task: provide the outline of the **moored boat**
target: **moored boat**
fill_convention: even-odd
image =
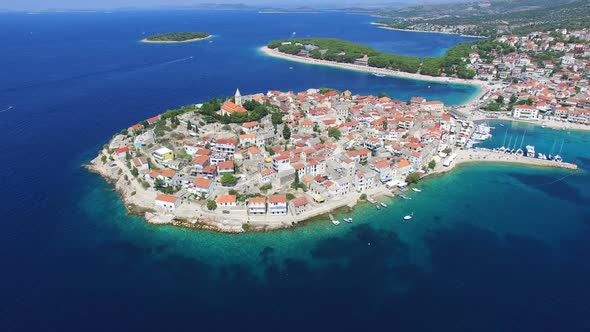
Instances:
[[[353,219],[351,218],[343,218],[344,221],[348,223],[352,223],[353,221]]]
[[[526,148],[527,153],[527,157],[534,158],[535,158],[536,154],[535,151],[535,147],[531,145],[527,145]]]
[[[381,202],[380,204],[383,208],[387,208],[387,205],[385,203]]]
[[[417,193],[422,192],[422,190],[418,188],[413,188],[411,189],[415,192],[419,192]]]

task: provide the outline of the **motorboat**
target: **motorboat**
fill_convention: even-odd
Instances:
[[[527,157],[534,158],[535,158],[536,154],[535,151],[535,147],[531,145],[527,145],[526,148],[527,153]]]
[[[381,206],[379,205],[375,205],[378,211],[379,210],[381,209]]]
[[[563,161],[561,156],[560,155],[556,155],[553,160],[558,161],[556,162],[561,162]]]
[[[411,189],[415,192],[419,192],[418,193],[422,192],[422,190],[418,188],[413,188]]]
[[[413,217],[413,212],[412,214],[404,216],[403,219],[406,221],[408,221],[412,219]]]
[[[541,153],[538,153],[538,159],[545,160],[547,160],[547,156]]]
[[[352,223],[353,221],[353,219],[351,218],[343,218],[344,221],[348,223]]]
[[[336,220],[332,220],[332,223],[337,226],[340,225],[340,221]]]
[[[413,198],[409,197],[408,197],[404,195],[400,194],[399,196],[404,199],[406,200],[410,200]]]
[[[380,204],[383,208],[387,208],[387,205],[385,203],[381,202]]]
[[[387,76],[381,73],[373,72],[372,75],[378,77],[384,77]]]

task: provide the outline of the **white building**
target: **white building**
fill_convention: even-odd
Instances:
[[[253,215],[262,215],[266,213],[266,198],[264,197],[253,197],[248,199],[248,214]]]
[[[217,206],[222,207],[233,207],[237,206],[237,199],[236,195],[221,195],[215,199]]]
[[[164,161],[169,160],[174,158],[174,154],[173,151],[165,147],[163,147],[153,152],[152,154],[154,158],[161,162]]]
[[[274,215],[286,215],[288,210],[288,200],[286,196],[287,195],[275,195],[268,198],[269,208],[268,206],[269,212],[269,214]]]
[[[538,111],[536,107],[527,105],[515,105],[512,110],[512,115],[514,118],[528,120],[536,120],[538,116]]]
[[[156,197],[155,202],[156,206],[164,209],[173,211],[174,210],[180,205],[180,199],[177,197],[169,195],[161,194]]]

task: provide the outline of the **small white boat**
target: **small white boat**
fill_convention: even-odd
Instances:
[[[382,209],[381,208],[381,206],[379,205],[375,205],[378,210]]]
[[[290,70],[294,69],[292,68],[294,67],[289,67]]]
[[[535,158],[536,154],[535,153],[535,147],[530,145],[527,145],[526,148],[527,153],[527,157],[534,158]]]
[[[419,192],[418,193],[422,192],[422,190],[418,188],[413,188],[411,189],[415,192]]]
[[[352,223],[353,221],[353,219],[351,218],[344,218],[343,220],[348,223]]]
[[[411,220],[413,217],[411,215],[407,215],[402,218],[406,221],[407,221]]]
[[[498,124],[502,127],[506,126],[505,125],[501,123],[502,124]]]
[[[373,72],[372,75],[376,76],[377,77],[385,77],[385,75],[380,73]]]
[[[387,208],[387,205],[385,203],[381,202],[380,204],[383,208]]]
[[[336,220],[332,220],[332,223],[337,226],[340,225],[340,221]]]
[[[399,194],[401,195],[398,195],[402,198],[406,200],[410,200],[413,198],[409,197],[408,197],[404,195]]]

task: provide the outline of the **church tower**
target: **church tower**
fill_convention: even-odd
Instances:
[[[242,106],[242,97],[240,93],[239,89],[237,89],[235,95],[235,104],[241,106]]]

